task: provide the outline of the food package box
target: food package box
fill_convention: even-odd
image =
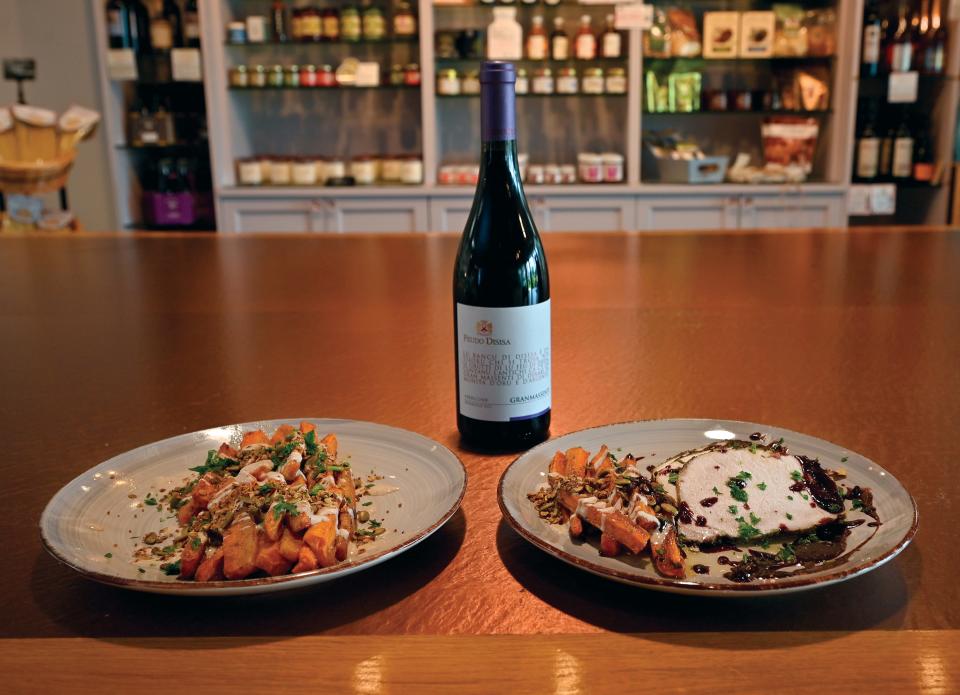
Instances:
[[[814,117],[774,116],[765,120],[761,127],[761,131],[764,157],[766,163],[782,166],[797,166],[808,176],[812,171],[819,130],[818,122]]]
[[[739,32],[740,40],[739,56],[745,58],[767,58],[773,56],[773,40],[775,29],[775,14],[771,11],[748,11],[742,13]]]
[[[738,37],[740,18],[740,13],[723,11],[719,12],[712,11],[704,13],[703,24],[704,29],[703,54],[705,58],[719,59],[737,57],[739,41]]]
[[[724,156],[706,156],[698,158],[676,158],[659,156],[648,146],[644,148],[643,167],[645,171],[656,172],[655,177],[657,181],[664,183],[722,183],[725,179],[729,158]]]
[[[195,208],[193,195],[189,192],[173,193],[145,192],[143,196],[143,209],[145,221],[152,226],[190,226],[196,222]]]

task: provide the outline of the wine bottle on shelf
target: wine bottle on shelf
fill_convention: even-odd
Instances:
[[[881,61],[881,43],[883,32],[883,21],[874,2],[869,2],[864,20],[862,48],[861,75],[866,76],[876,76],[879,72]]]
[[[551,414],[551,312],[547,261],[525,197],[518,163],[515,118],[515,68],[510,62],[486,61],[481,67],[481,168],[475,196],[457,254],[453,280],[458,429],[465,444],[487,450],[523,449],[548,437]]]
[[[947,36],[946,23],[942,14],[942,6],[940,0],[934,0],[931,10],[930,19],[930,32],[929,37],[924,46],[923,60],[921,64],[924,71],[931,74],[943,74]]]
[[[913,158],[913,176],[914,180],[924,183],[932,183],[935,169],[934,160],[934,150],[932,146],[929,134],[929,127],[919,128],[915,140],[915,146]]]
[[[274,42],[286,42],[290,40],[289,29],[288,9],[284,0],[273,0],[271,7],[271,37]]]
[[[582,15],[580,25],[575,40],[575,57],[580,60],[594,60],[597,55],[597,47],[596,37],[593,32],[591,26],[591,16],[586,14]]]
[[[897,130],[893,146],[893,150],[892,175],[894,179],[909,179],[913,174],[914,139],[904,116]]]
[[[881,139],[878,169],[878,178],[883,179],[889,179],[892,175],[892,168],[894,145],[896,138],[896,129],[890,125],[887,129],[883,138]]]
[[[531,20],[531,26],[526,39],[526,54],[528,59],[535,60],[546,60],[549,56],[549,51],[548,38],[543,25],[543,17],[539,15],[534,15]]]
[[[162,16],[170,26],[172,43],[172,47],[184,47],[183,19],[180,8],[175,0],[164,0],[162,7]]]
[[[877,178],[879,170],[880,146],[880,140],[875,127],[876,105],[872,103],[857,138],[857,164],[856,171],[858,180],[871,181]]]
[[[912,65],[913,49],[911,24],[908,14],[906,3],[901,0],[898,10],[898,16],[896,24],[889,36],[887,47],[887,67],[890,72],[905,72],[910,70]]]
[[[570,56],[570,41],[564,27],[564,18],[558,16],[553,19],[554,27],[551,37],[551,55],[554,60],[567,60]]]
[[[198,0],[187,0],[184,6],[183,19],[183,27],[184,41],[186,46],[192,48],[200,48],[201,44],[200,24],[199,15]]]
[[[152,48],[150,33],[150,15],[146,6],[139,0],[127,0],[128,9],[130,20],[129,20],[134,50],[140,55],[149,54]]]
[[[132,48],[132,38],[130,33],[129,14],[129,9],[126,3],[121,0],[109,0],[106,4],[107,30],[110,49],[117,49]]]
[[[602,57],[616,59],[621,57],[622,53],[622,35],[615,29],[614,14],[608,14],[605,19],[605,25],[600,44]]]

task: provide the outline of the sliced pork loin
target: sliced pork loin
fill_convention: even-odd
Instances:
[[[723,448],[704,452],[692,458],[681,469],[677,477],[677,497],[681,507],[679,529],[682,536],[693,542],[710,543],[728,538],[746,540],[783,532],[802,532],[838,517],[817,505],[809,490],[802,486],[803,474],[801,463],[796,456],[778,454],[762,448]]]

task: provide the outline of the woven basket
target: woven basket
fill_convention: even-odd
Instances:
[[[76,151],[72,150],[56,159],[33,163],[6,161],[0,161],[0,192],[7,194],[14,194],[33,195],[54,192],[64,187],[75,159]]]

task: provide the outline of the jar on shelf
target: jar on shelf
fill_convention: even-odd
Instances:
[[[419,65],[415,63],[412,63],[407,65],[404,71],[404,80],[403,84],[407,86],[419,86],[421,82],[421,74]]]
[[[362,30],[360,12],[356,6],[348,5],[341,10],[340,17],[340,32],[342,40],[348,42],[359,42],[362,36]]]
[[[334,42],[340,40],[340,14],[337,8],[327,7],[321,11],[321,33],[323,41]]]
[[[618,183],[624,180],[624,159],[623,155],[616,153],[604,153],[601,155],[603,174],[603,181],[609,183]]]
[[[593,67],[585,69],[582,84],[582,90],[584,94],[603,94],[604,90],[604,76],[602,68]]]
[[[263,184],[270,184],[272,180],[272,168],[273,158],[267,155],[261,155],[255,158],[258,160],[261,172],[261,176]]]
[[[350,174],[357,185],[371,185],[376,183],[377,175],[377,161],[374,157],[367,155],[361,155],[352,159],[350,166]]]
[[[529,93],[529,78],[526,69],[522,68],[518,68],[516,71],[515,92],[518,95],[525,95]]]
[[[315,65],[308,64],[301,67],[299,74],[300,79],[299,83],[301,87],[318,87],[317,70]]]
[[[577,180],[577,174],[576,167],[570,163],[565,165],[561,165],[561,180],[563,184],[574,184]]]
[[[243,21],[228,22],[227,29],[227,39],[230,44],[245,44],[247,39],[246,25]]]
[[[531,164],[527,169],[527,175],[526,179],[528,184],[543,184],[545,181],[545,168],[543,165],[535,164]]]
[[[443,69],[438,71],[437,93],[443,96],[454,96],[461,94],[461,83],[456,69]]]
[[[534,71],[532,83],[532,90],[534,94],[550,94],[554,93],[554,80],[552,72],[550,68],[539,68]]]
[[[301,186],[313,186],[317,184],[317,169],[315,160],[311,157],[298,157],[292,161],[292,181],[294,185]]]
[[[556,92],[559,94],[577,94],[579,90],[579,83],[576,69],[572,67],[564,67],[559,69],[556,81]]]
[[[249,86],[249,80],[248,69],[244,64],[231,68],[229,75],[229,82],[231,87],[236,88],[245,88]]]
[[[411,5],[407,2],[400,2],[395,11],[393,19],[393,33],[395,37],[411,37],[417,34],[417,25],[416,18],[412,10]]]
[[[405,71],[403,66],[399,64],[392,65],[389,77],[389,84],[393,86],[401,86],[405,84]]]
[[[479,72],[475,70],[466,72],[461,81],[461,93],[465,95],[475,95],[480,94],[481,88],[479,76]]]
[[[403,162],[402,158],[391,155],[387,155],[382,160],[381,177],[384,182],[391,182],[393,183],[400,182],[402,178]]]
[[[301,86],[301,82],[300,67],[297,65],[291,65],[286,68],[284,83],[284,86],[291,88],[295,88]]]
[[[285,76],[284,67],[281,65],[274,65],[270,70],[267,77],[267,82],[268,86],[275,88],[283,87],[285,83]]]
[[[262,88],[267,85],[267,75],[265,66],[261,65],[255,65],[249,72],[249,87]]]
[[[325,182],[335,181],[346,177],[346,166],[344,160],[337,158],[332,158],[324,161],[323,166],[323,178]]]
[[[337,80],[335,72],[332,66],[328,64],[324,64],[317,69],[317,86],[320,87],[328,88],[337,86]]]
[[[293,162],[291,158],[287,157],[276,157],[271,160],[270,179],[272,185],[290,185],[292,181],[292,176]]]
[[[253,156],[248,158],[242,158],[237,160],[237,176],[239,184],[243,186],[260,186],[263,182],[262,170],[259,159]]]
[[[300,40],[306,42],[318,42],[322,40],[323,35],[321,14],[319,9],[309,7],[302,10],[300,25]]]
[[[303,32],[302,23],[304,10],[301,8],[292,9],[290,25],[290,39],[295,42],[303,40]]]
[[[438,184],[443,185],[452,185],[456,183],[457,172],[455,166],[449,165],[443,165],[439,168],[437,180]]]
[[[246,17],[245,27],[246,25],[246,38],[248,43],[264,43],[267,39],[267,18],[262,15],[250,15]]]
[[[386,34],[386,24],[382,10],[374,6],[369,6],[364,9],[362,17],[362,28],[363,38],[368,41],[380,41],[384,39]]]
[[[556,164],[549,164],[544,167],[544,181],[548,184],[562,184],[562,174],[561,167]]]
[[[587,183],[601,183],[603,180],[603,161],[601,156],[593,153],[580,153],[578,156],[578,172],[580,180]]]
[[[614,67],[607,70],[604,87],[607,94],[626,94],[627,90],[627,81],[625,68],[620,67]]]
[[[410,185],[422,184],[424,171],[422,158],[419,156],[408,156],[402,160],[401,173],[401,182]]]

